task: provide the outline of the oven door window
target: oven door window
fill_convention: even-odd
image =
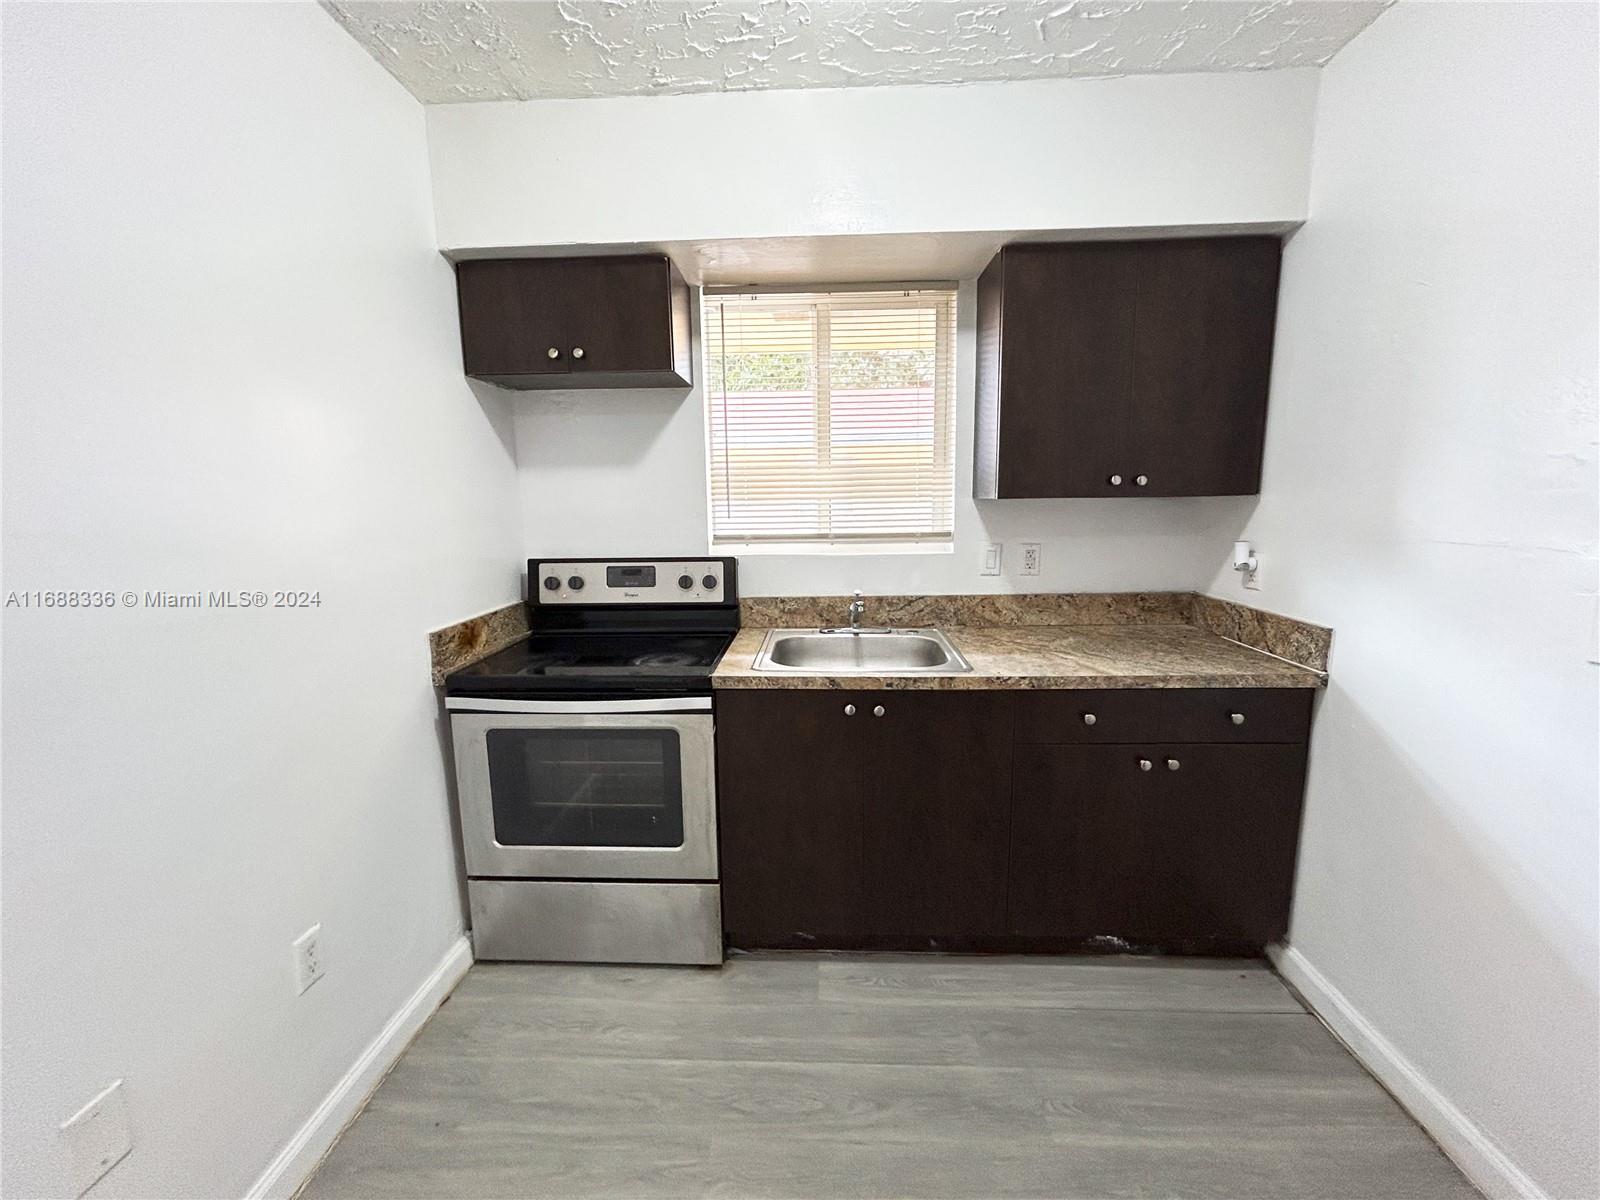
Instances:
[[[494,729],[486,737],[496,843],[506,846],[621,847],[664,848],[682,846],[684,839],[683,789],[678,732],[670,729],[573,729]]]

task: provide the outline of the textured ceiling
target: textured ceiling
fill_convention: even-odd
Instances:
[[[339,0],[322,0],[327,10],[423,103],[687,93],[734,90],[944,83],[1175,72],[1232,71],[1322,65],[1393,0],[869,0]]]

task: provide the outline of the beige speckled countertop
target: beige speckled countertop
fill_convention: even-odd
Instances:
[[[951,611],[919,611],[932,601],[869,597],[866,625],[876,617],[899,626],[936,625],[972,666],[972,672],[958,675],[875,674],[845,675],[756,671],[752,664],[770,627],[815,627],[817,616],[841,608],[837,600],[747,600],[746,623],[712,676],[716,688],[933,689],[1088,689],[1111,688],[1316,688],[1325,685],[1326,674],[1214,632],[1217,624],[1204,609],[1220,602],[1175,593],[1085,597],[1019,597],[997,606],[994,598],[939,598],[937,603]],[[1293,649],[1322,668],[1331,636],[1326,629],[1231,605],[1246,619],[1221,626],[1251,636],[1264,625],[1272,632],[1274,649]]]
[[[948,627],[941,630],[974,669],[962,675],[832,675],[765,672],[753,669],[752,663],[768,630],[743,628],[712,676],[716,688],[959,689],[1017,689],[1275,687],[1312,688],[1323,686],[1323,675],[1188,625],[1131,625],[1127,626],[1072,626]]]

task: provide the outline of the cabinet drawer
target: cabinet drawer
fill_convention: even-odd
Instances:
[[[1127,689],[1018,693],[1015,711],[1015,741],[1021,744],[1101,744],[1155,741],[1207,743],[1249,743],[1302,742],[1308,739],[1313,689]]]

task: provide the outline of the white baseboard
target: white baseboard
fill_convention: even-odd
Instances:
[[[464,935],[453,944],[436,967],[401,1006],[246,1193],[246,1200],[288,1200],[309,1176],[417,1032],[459,982],[473,963],[470,940]]]
[[[1280,944],[1268,947],[1268,956],[1283,979],[1297,991],[1310,1008],[1419,1123],[1477,1188],[1492,1200],[1550,1200],[1541,1188],[1508,1158],[1487,1133],[1438,1090],[1404,1054],[1383,1036],[1319,970],[1294,947]]]

